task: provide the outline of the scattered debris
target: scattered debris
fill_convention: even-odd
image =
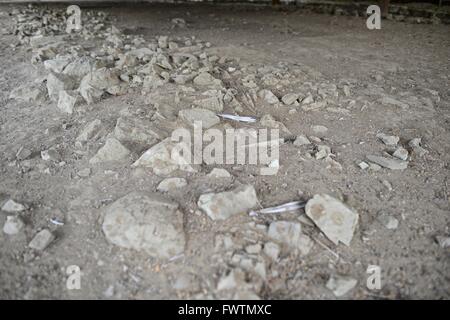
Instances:
[[[89,160],[89,163],[94,164],[111,161],[118,161],[123,160],[128,158],[130,151],[120,143],[117,139],[113,138],[108,138],[106,141],[104,146],[99,149],[96,155]]]
[[[380,214],[377,218],[378,221],[384,226],[388,229],[391,230],[397,229],[399,222],[397,219],[388,214]]]
[[[31,241],[28,246],[33,249],[40,251],[41,251],[45,250],[48,246],[55,238],[55,236],[47,229],[43,229],[35,235],[35,236]]]
[[[428,153],[428,150],[424,149],[421,145],[421,138],[415,138],[411,140],[410,140],[408,144],[409,147],[411,147],[414,153],[421,157]]]
[[[397,148],[392,155],[397,158],[404,161],[407,161],[408,159],[409,154],[407,150],[401,146]]]
[[[335,276],[331,276],[326,285],[327,288],[332,291],[335,296],[337,297],[341,297],[345,295],[356,286],[357,282],[357,280],[349,277]]]
[[[399,141],[400,140],[398,136],[395,136],[387,135],[383,133],[380,133],[375,136],[380,139],[385,145],[392,146],[396,146]]]
[[[210,193],[201,195],[198,201],[199,208],[203,211],[213,220],[224,220],[236,214],[243,213],[257,205],[258,201],[254,187],[250,185],[243,185],[231,191],[216,193]]]
[[[157,185],[157,190],[163,192],[169,192],[175,189],[184,187],[188,184],[187,183],[186,179],[182,178],[175,177],[171,178],[167,178],[160,182],[158,186]]]
[[[16,216],[7,216],[6,219],[7,219],[3,227],[3,231],[5,234],[12,235],[19,233],[24,226],[24,223],[20,217]]]
[[[317,194],[306,203],[305,212],[328,238],[336,245],[340,242],[348,246],[349,246],[359,219],[358,214],[351,210],[340,201],[326,194]]]
[[[368,155],[367,158],[370,161],[382,167],[387,168],[393,170],[403,170],[407,168],[408,167],[408,163],[407,161],[403,161],[395,158],[391,158],[380,156],[372,155]]]
[[[312,240],[306,235],[301,233],[301,224],[297,222],[281,221],[275,221],[270,224],[268,232],[268,236],[274,240],[279,242],[291,248],[298,249],[301,255],[305,255],[309,253],[313,245]]]
[[[227,170],[220,168],[215,168],[208,174],[207,175],[208,177],[217,178],[230,178],[231,176],[231,175]]]
[[[120,247],[146,252],[155,257],[168,259],[183,252],[185,244],[185,236],[183,228],[183,218],[182,214],[178,209],[178,204],[168,201],[156,194],[142,194],[137,192],[133,192],[117,200],[106,208],[102,228],[108,241]]]
[[[1,209],[3,211],[10,213],[16,213],[24,211],[27,209],[24,205],[17,202],[11,199],[10,199],[4,203]]]
[[[283,204],[278,206],[266,208],[258,210],[253,210],[249,212],[250,217],[251,216],[256,216],[259,214],[266,214],[281,213],[300,209],[305,207],[306,203],[307,202],[299,201],[293,201],[295,202],[291,202]]]

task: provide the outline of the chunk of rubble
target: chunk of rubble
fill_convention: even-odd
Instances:
[[[74,110],[74,107],[81,102],[81,97],[79,96],[77,91],[71,91],[61,90],[59,93],[59,97],[57,105],[58,109],[59,109],[63,112],[70,114],[72,114]]]
[[[190,172],[194,172],[196,171],[191,164],[192,156],[190,146],[184,142],[173,142],[170,136],[164,140],[148,149],[137,161],[132,164],[133,167],[148,167],[152,168],[153,172],[158,175],[167,175],[176,170],[180,170]],[[183,149],[191,154],[183,154],[179,152]]]
[[[178,115],[180,119],[192,126],[194,126],[195,122],[201,122],[202,127],[206,129],[212,127],[220,122],[220,118],[216,116],[216,114],[210,110],[197,108],[191,109],[184,109],[180,111]]]
[[[329,146],[325,145],[318,145],[317,148],[317,150],[314,156],[315,156],[316,160],[319,160],[328,158],[331,154],[331,149]]]
[[[76,89],[77,85],[77,84],[74,79],[66,75],[58,74],[56,74],[52,72],[50,72],[50,73],[47,77],[47,84],[46,82],[48,93],[50,99],[56,102],[58,101],[60,91],[67,90],[72,90]]]
[[[119,118],[118,117],[114,131],[114,136],[120,141],[125,144],[129,144],[142,146],[147,147],[152,146],[163,138],[163,135],[161,131],[153,128],[153,126],[148,122],[138,118],[134,117],[127,116],[123,116]]]
[[[96,155],[89,160],[89,163],[94,164],[105,162],[114,161],[118,161],[122,160],[127,159],[130,154],[130,151],[120,143],[117,139],[113,138],[108,138],[106,141],[104,146],[99,149]]]
[[[285,133],[290,134],[292,134],[291,133],[284,124],[274,119],[270,114],[265,114],[260,120],[260,124],[263,126],[274,129],[278,129]]]
[[[243,185],[231,191],[216,193],[210,193],[201,195],[197,203],[200,209],[206,213],[212,220],[224,220],[234,215],[248,211],[257,205],[258,201],[255,189],[250,185]]]
[[[113,88],[120,84],[119,73],[118,69],[111,69],[104,67],[87,74],[82,78],[79,89],[81,95],[85,100],[89,104],[99,100],[104,93],[108,91],[108,89]]]
[[[183,227],[183,215],[178,209],[178,204],[169,201],[156,194],[145,194],[133,192],[117,200],[106,208],[102,228],[107,240],[113,244],[123,248],[132,249],[145,252],[153,257],[167,259],[183,253],[185,245],[185,235]]]
[[[69,64],[72,59],[70,57],[64,56],[62,57],[58,57],[54,59],[50,59],[43,62],[45,69],[52,72],[57,73],[62,73],[65,67]]]
[[[40,251],[42,251],[46,249],[55,238],[55,237],[52,232],[51,232],[47,229],[43,229],[35,235],[35,236],[31,241],[28,246],[33,249]]]
[[[258,95],[259,97],[269,104],[275,104],[279,102],[279,101],[278,97],[273,94],[273,92],[267,89],[264,89],[260,91],[259,90]]]
[[[229,178],[231,177],[230,173],[226,170],[221,168],[215,168],[208,174],[207,175],[208,177],[217,178]]]
[[[450,237],[441,236],[437,236],[436,239],[436,240],[441,248],[450,248]]]
[[[280,249],[279,245],[273,242],[268,242],[264,244],[264,248],[263,250],[264,254],[268,256],[272,261],[277,261],[280,253]]]
[[[399,224],[399,223],[398,219],[395,218],[388,214],[382,213],[377,218],[378,221],[385,227],[390,230],[398,229],[397,228]]]
[[[210,73],[206,72],[203,72],[201,73],[193,79],[194,84],[202,86],[220,86],[222,85],[222,81],[213,77]]]
[[[102,128],[102,124],[101,120],[97,119],[96,119],[91,122],[85,126],[85,127],[81,132],[76,139],[77,141],[84,142],[88,141],[94,137],[101,129]]]
[[[17,202],[11,199],[9,199],[9,200],[5,202],[1,208],[1,210],[10,213],[16,213],[24,211],[27,209],[24,205]]]
[[[392,155],[396,158],[401,159],[399,160],[407,161],[408,159],[409,154],[407,150],[404,148],[400,146],[394,151]]]
[[[357,280],[349,277],[337,276],[331,276],[326,285],[327,288],[332,291],[335,296],[337,297],[341,297],[345,295],[356,286],[357,282]]]
[[[3,231],[5,234],[12,235],[18,234],[23,228],[24,227],[24,223],[20,217],[16,216],[6,216],[7,219],[3,227]]]
[[[180,188],[187,186],[187,182],[186,179],[182,178],[174,177],[170,177],[172,178],[167,178],[160,182],[158,186],[157,185],[157,190],[163,192],[169,192],[174,190]]]
[[[356,227],[358,223],[358,214],[350,209],[337,199],[325,194],[316,194],[313,198],[308,201],[305,208],[306,215],[313,220],[313,221],[325,235],[329,239],[336,245],[340,242],[348,246],[350,245]]]
[[[424,149],[421,145],[421,138],[414,138],[408,142],[408,146],[413,149],[411,150],[420,157],[421,157],[428,153],[428,150]]]
[[[305,135],[298,135],[293,143],[296,146],[308,145],[312,143],[311,142]]]
[[[289,93],[285,95],[281,98],[281,99],[283,103],[287,105],[291,105],[295,103],[299,99],[300,95],[296,93]]]
[[[301,224],[297,222],[281,221],[275,221],[270,224],[268,231],[268,236],[274,240],[290,248],[299,250],[301,255],[305,255],[309,253],[313,245],[312,240],[306,235],[301,232]]]
[[[393,170],[403,170],[407,168],[408,167],[408,163],[407,161],[403,161],[395,158],[390,158],[381,156],[371,155],[367,155],[366,158],[370,161],[382,167],[387,168]]]
[[[383,133],[380,133],[375,136],[382,141],[385,145],[392,146],[396,146],[399,141],[399,137],[397,136],[395,136],[387,135]]]

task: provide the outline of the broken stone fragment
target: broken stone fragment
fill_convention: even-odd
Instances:
[[[145,252],[153,257],[167,259],[180,254],[184,251],[185,243],[185,235],[183,227],[183,215],[178,209],[178,204],[169,201],[156,194],[145,194],[133,192],[117,200],[106,208],[102,228],[105,235],[109,242],[120,247]]]
[[[390,230],[392,230],[397,229],[399,222],[397,219],[388,214],[382,213],[377,218],[378,221],[385,227]]]
[[[290,132],[284,124],[274,119],[270,114],[265,114],[260,120],[260,124],[263,126],[274,129],[278,129],[285,133],[290,134],[292,134]]]
[[[1,209],[3,211],[11,213],[16,213],[24,211],[27,209],[25,206],[11,199],[10,199],[4,203]]]
[[[61,111],[70,114],[72,114],[76,105],[81,102],[81,97],[79,96],[77,91],[71,91],[61,90],[59,93],[59,97],[58,101],[57,106]]]
[[[312,247],[313,243],[311,239],[306,235],[301,233],[301,224],[297,222],[281,221],[275,221],[270,224],[268,232],[268,236],[274,240],[290,248],[299,250],[300,254],[304,255],[308,254]]]
[[[357,282],[357,280],[349,277],[335,276],[331,276],[326,285],[327,288],[332,291],[335,296],[337,297],[341,297],[348,293],[348,292],[356,286]]]
[[[59,98],[59,95],[60,91],[67,90],[72,90],[76,89],[77,85],[77,84],[74,79],[66,75],[58,74],[56,74],[52,72],[50,72],[50,73],[47,77],[47,88],[50,99],[57,102]]]
[[[299,146],[311,144],[311,141],[304,135],[298,135],[293,143],[295,146]]]
[[[231,177],[230,173],[226,170],[221,168],[215,168],[208,174],[207,175],[208,177],[217,178],[227,178]]]
[[[217,113],[218,112],[222,112],[223,110],[223,102],[221,98],[216,96],[205,98],[198,100],[194,101],[194,104],[204,109],[207,109]]]
[[[382,141],[385,145],[392,146],[396,146],[399,141],[399,137],[397,136],[395,136],[387,135],[383,133],[380,133],[375,136]]]
[[[19,233],[24,226],[24,224],[21,218],[17,216],[7,216],[7,219],[3,227],[3,231],[5,234],[12,235]]]
[[[182,141],[178,142],[172,141],[170,136],[159,143],[153,146],[144,153],[137,161],[132,164],[133,167],[148,167],[152,168],[153,172],[158,175],[167,175],[176,170],[180,170],[189,172],[193,172],[197,171],[191,165],[193,157],[192,156],[190,145]]]
[[[381,104],[385,105],[389,105],[397,107],[401,107],[400,108],[405,110],[409,108],[409,105],[405,103],[390,97],[385,96],[379,100]]]
[[[47,248],[50,243],[55,239],[55,236],[47,229],[43,229],[35,235],[35,236],[31,241],[28,246],[33,249],[40,251],[42,251]]]
[[[262,90],[258,92],[258,94],[259,97],[269,104],[275,104],[279,102],[279,101],[278,97],[273,94],[272,91],[265,89]]]
[[[127,159],[130,153],[130,151],[120,143],[117,139],[113,138],[108,138],[106,141],[104,146],[99,149],[96,155],[89,160],[89,163],[94,164],[103,162],[116,161]]]
[[[41,158],[45,161],[51,161],[58,162],[61,160],[61,156],[58,151],[52,148],[49,148],[51,149],[41,151]]]
[[[391,158],[380,156],[373,155],[370,155],[366,156],[368,160],[382,167],[387,168],[393,170],[403,170],[407,168],[408,167],[408,163],[407,161],[403,161],[395,158]]]
[[[70,63],[71,59],[72,58],[64,56],[62,57],[58,57],[54,59],[44,61],[44,66],[47,70],[59,74],[57,73],[62,73],[65,67]]]
[[[406,149],[400,146],[400,147],[397,148],[392,155],[397,158],[404,161],[408,160],[409,153],[408,152]]]
[[[193,79],[194,84],[202,86],[220,86],[222,85],[222,81],[213,77],[210,73],[206,72],[202,72],[197,76]]]
[[[318,145],[317,148],[317,152],[316,150],[315,156],[316,160],[319,160],[327,158],[331,155],[331,149],[329,146],[323,145]]]
[[[123,116],[118,118],[114,131],[114,136],[120,141],[125,144],[136,145],[140,147],[139,148],[152,146],[164,137],[161,131],[153,128],[152,124],[147,121],[140,119],[136,117],[127,116]]]
[[[79,89],[81,96],[85,99],[87,103],[91,103],[99,100],[103,93],[109,89],[120,84],[119,74],[120,76],[119,70],[115,69],[111,69],[104,67],[87,74],[82,78]]]
[[[200,209],[206,213],[212,220],[224,220],[234,215],[245,212],[251,209],[257,205],[258,201],[254,187],[250,185],[243,185],[231,191],[216,193],[210,193],[201,195],[197,203]]]
[[[220,118],[213,112],[209,110],[203,109],[195,108],[193,109],[185,109],[180,111],[178,115],[180,119],[192,126],[194,126],[196,122],[201,122],[202,127],[205,129],[212,127],[220,122]]]
[[[187,180],[183,178],[173,177],[171,178],[167,178],[160,182],[158,186],[157,185],[157,190],[163,192],[169,192],[178,188],[186,187],[187,183]]]
[[[421,138],[415,138],[411,140],[410,140],[408,144],[409,147],[412,148],[413,152],[419,156],[420,157],[421,157],[428,153],[428,151],[422,147],[421,146]]]
[[[279,245],[273,242],[268,242],[264,244],[264,248],[263,251],[272,261],[277,261],[280,253],[280,249]]]
[[[95,119],[87,125],[86,126],[81,132],[76,139],[77,141],[84,142],[88,141],[94,137],[101,129],[102,128],[102,124],[101,120],[97,119]]]
[[[337,199],[325,194],[317,194],[306,203],[305,210],[308,217],[312,219],[316,226],[336,245],[340,242],[348,246],[349,246],[358,222],[359,215],[350,209]]]
[[[284,95],[281,100],[282,100],[284,104],[289,105],[291,105],[299,99],[300,95],[295,93],[289,93],[285,95]]]

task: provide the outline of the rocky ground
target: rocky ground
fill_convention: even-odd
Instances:
[[[223,299],[310,299],[449,298],[450,199],[449,182],[450,157],[449,26],[383,21],[381,30],[367,30],[364,18],[313,14],[299,10],[275,10],[263,7],[207,6],[161,6],[106,8],[82,8],[82,31],[67,35],[65,6],[1,6],[0,14],[0,102],[0,226],[0,297],[6,299],[124,299]],[[279,161],[250,165],[180,164],[168,156],[175,145],[169,139],[175,129],[188,128],[199,118],[208,128],[231,129],[278,128],[281,140]],[[81,288],[67,289],[68,267],[75,265],[81,269]],[[368,266],[380,267],[381,290],[367,288]],[[249,116],[256,122],[239,122],[222,115]],[[287,204],[288,210],[263,211],[259,209]],[[278,169],[275,175],[261,175],[261,167]]]

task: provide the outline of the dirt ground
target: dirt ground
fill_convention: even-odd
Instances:
[[[255,259],[264,263],[265,275],[244,271],[245,281],[255,296],[265,299],[336,299],[326,284],[330,277],[343,276],[358,280],[356,286],[342,297],[350,299],[446,299],[450,297],[449,246],[436,240],[450,237],[450,60],[450,26],[413,24],[382,20],[382,30],[367,30],[364,18],[311,14],[297,10],[284,11],[261,7],[148,5],[144,7],[90,8],[85,10],[103,10],[116,20],[115,26],[128,35],[141,35],[146,41],[161,35],[172,37],[193,37],[212,44],[206,53],[232,59],[243,78],[246,71],[263,67],[279,69],[281,74],[274,83],[260,84],[260,88],[270,88],[278,98],[289,92],[311,92],[316,99],[321,89],[335,86],[324,107],[311,110],[297,106],[257,104],[254,110],[244,109],[242,115],[259,117],[269,114],[285,125],[294,136],[302,134],[313,140],[312,146],[296,146],[291,142],[280,145],[280,169],[275,176],[262,176],[246,166],[224,166],[233,177],[226,179],[210,179],[206,175],[213,167],[203,165],[198,173],[180,173],[171,175],[185,178],[189,185],[165,195],[180,205],[186,239],[184,255],[168,261],[157,259],[141,251],[123,249],[108,242],[102,230],[103,212],[110,203],[133,191],[154,193],[162,177],[131,167],[132,160],[93,165],[88,161],[104,143],[124,106],[144,115],[152,112],[147,95],[136,92],[106,98],[70,115],[64,114],[49,99],[39,103],[20,102],[9,98],[11,91],[20,85],[46,75],[42,67],[30,64],[32,51],[25,45],[15,47],[16,35],[4,31],[0,38],[0,204],[11,198],[29,208],[19,214],[26,225],[17,235],[0,234],[0,298],[7,299],[211,299],[230,297],[218,289],[218,282],[236,267],[233,256],[250,254],[245,248],[253,244],[264,246],[268,239],[263,229],[275,220],[301,221],[303,233],[312,238],[314,245],[306,256],[284,248],[277,260],[272,261],[259,251]],[[241,184],[254,185],[261,207],[269,207],[296,200],[309,200],[314,194],[325,193],[341,200],[359,214],[359,222],[350,246],[335,245],[315,226],[306,222],[304,211],[250,217],[243,213],[224,220],[212,220],[197,208],[197,200],[203,193],[229,190]],[[389,150],[376,136],[380,132],[397,136],[410,153],[408,167],[401,171],[386,168],[362,169],[358,166],[370,154],[380,155]],[[75,140],[86,123],[99,118],[105,126],[105,132],[82,151],[77,150]],[[41,253],[28,247],[30,240],[44,227],[56,234],[56,239]],[[81,289],[68,291],[66,267],[77,264],[81,269]],[[368,265],[381,267],[381,290],[369,290],[366,285]],[[337,163],[314,159],[314,143],[329,145]],[[10,5],[1,5],[0,29],[8,29],[13,23]],[[61,155],[59,162],[45,161],[40,152],[55,147]],[[421,138],[421,145],[428,153],[419,156],[407,144],[413,138]],[[382,214],[398,219],[398,228],[387,229],[378,218]],[[404,102],[406,108],[381,102],[384,96]],[[23,161],[16,156],[21,147],[29,149],[32,154]],[[184,18],[187,27],[174,27],[173,18]],[[224,248],[220,246],[220,237],[231,239],[232,244]],[[4,224],[9,213],[0,211],[0,227]],[[77,172],[91,167],[90,175],[80,177]],[[137,159],[143,151],[134,151],[130,158]],[[65,224],[59,225],[50,222],[55,218]],[[317,132],[319,124],[329,130]],[[344,85],[350,92],[343,93]]]

